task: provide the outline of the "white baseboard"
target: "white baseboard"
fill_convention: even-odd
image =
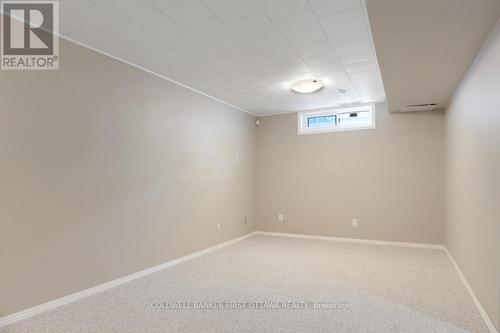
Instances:
[[[348,238],[332,237],[312,235],[285,233],[270,232],[262,231],[255,231],[255,235],[264,235],[281,237],[294,238],[306,239],[321,240],[330,241],[345,242],[360,243],[377,245],[392,246],[404,247],[419,248],[441,250],[445,249],[443,245],[436,244],[414,243],[400,242],[359,239]]]
[[[455,261],[451,254],[445,246],[444,250],[466,288],[473,300],[478,310],[486,324],[490,332],[491,333],[499,333],[494,326],[486,312],[477,298],[472,288],[465,277],[460,268]]]
[[[140,278],[165,269],[209,253],[240,241],[254,235],[263,235],[279,237],[320,240],[330,241],[360,243],[379,245],[443,250],[449,258],[473,300],[477,308],[491,333],[498,333],[475,294],[473,290],[449,252],[443,245],[419,243],[414,243],[383,241],[360,239],[343,238],[298,234],[259,231],[255,231],[245,235],[216,245],[147,269],[91,288],[80,292],[39,305],[4,317],[0,317],[0,328],[35,315],[84,298]]]
[[[41,313],[76,301],[126,283],[151,274],[198,257],[209,253],[235,243],[254,235],[254,231],[245,235],[216,245],[193,253],[144,270],[139,272],[134,273],[118,279],[104,283],[86,290],[75,293],[28,309],[9,315],[0,318],[0,328],[13,323]]]
[[[256,231],[253,234],[271,236],[292,238],[307,239],[344,242],[348,242],[369,244],[391,246],[406,247],[443,250],[449,258],[470,295],[473,301],[491,333],[499,333],[494,326],[475,294],[472,288],[449,252],[444,245],[417,243],[396,242],[358,239],[331,237],[320,236],[299,234]]]

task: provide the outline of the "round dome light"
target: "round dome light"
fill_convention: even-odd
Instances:
[[[291,88],[294,91],[300,93],[312,93],[317,91],[321,89],[324,85],[322,81],[317,79],[303,79],[305,80],[300,80],[294,83]]]

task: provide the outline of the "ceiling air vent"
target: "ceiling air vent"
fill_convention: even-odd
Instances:
[[[432,103],[428,104],[422,104],[410,105],[402,106],[400,111],[403,112],[409,112],[426,111],[430,111],[434,110],[439,106],[435,103]]]
[[[338,88],[336,89],[338,93],[342,95],[344,94],[348,94],[349,92],[349,90],[344,88]]]

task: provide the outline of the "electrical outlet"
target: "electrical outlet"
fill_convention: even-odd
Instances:
[[[462,255],[464,251],[464,242],[465,241],[461,240],[460,248]]]
[[[278,222],[283,222],[284,220],[284,215],[282,214],[278,214]]]
[[[358,220],[359,219],[356,218],[352,219],[352,227],[358,227]]]
[[[219,221],[217,224],[217,231],[220,231],[221,229],[221,224]]]

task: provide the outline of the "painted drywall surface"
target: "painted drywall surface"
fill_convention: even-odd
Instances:
[[[499,21],[454,96],[446,113],[446,167],[446,210],[444,242],[458,264],[493,323],[499,330],[500,266],[500,94],[500,21]]]
[[[390,111],[399,111],[401,106],[428,103],[438,103],[442,108],[447,105],[454,91],[465,74],[486,37],[500,14],[500,1],[496,0],[417,0],[367,0],[367,8],[379,65],[382,75]]]
[[[57,71],[0,72],[0,316],[7,315],[153,266],[253,231],[255,131],[254,117],[147,73],[65,41],[61,41],[61,69]],[[217,232],[217,222],[222,222],[222,230]]]
[[[390,114],[385,103],[376,106],[377,129],[297,136],[297,114],[281,115],[261,118],[257,133],[257,205],[256,218],[258,230],[381,240],[442,244],[443,210],[443,135],[444,117],[442,112],[402,114]],[[352,227],[352,218],[358,218],[358,228]],[[284,214],[284,222],[278,222],[278,213]]]

